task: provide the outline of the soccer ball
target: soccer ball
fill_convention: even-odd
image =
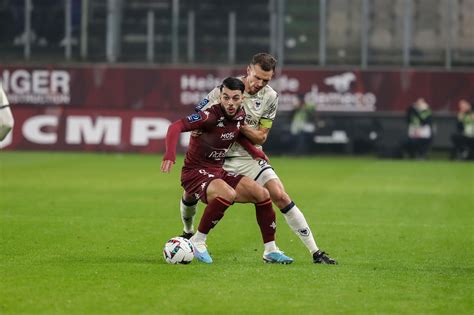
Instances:
[[[192,243],[188,240],[182,237],[174,237],[167,241],[164,247],[163,252],[164,258],[167,263],[172,264],[190,264],[194,257],[193,251],[193,247]]]

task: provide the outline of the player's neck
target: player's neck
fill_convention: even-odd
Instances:
[[[247,78],[247,76],[243,76],[242,79],[243,82],[245,86],[245,93],[249,94],[250,95],[254,95],[250,93],[250,88]]]

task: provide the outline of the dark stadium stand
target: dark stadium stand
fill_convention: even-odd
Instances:
[[[411,27],[410,38],[410,66],[435,66],[442,67],[446,65],[447,45],[451,46],[451,66],[474,66],[474,0],[437,1],[427,0],[368,0],[368,17],[367,21],[368,65],[381,66],[403,66],[404,30],[405,14],[409,14]],[[178,45],[178,63],[188,63],[188,12],[195,12],[194,62],[204,64],[224,64],[228,62],[228,35],[229,13],[235,12],[237,20],[235,62],[245,64],[247,56],[257,51],[275,50],[275,32],[271,25],[271,16],[280,0],[267,0],[261,1],[241,0],[237,5],[224,1],[202,0],[179,0]],[[154,63],[168,63],[172,61],[172,0],[123,0],[120,28],[120,55],[117,61],[130,62],[146,62],[147,50],[147,17],[149,12],[154,12]],[[363,20],[363,0],[326,0],[326,65],[360,65],[362,57],[361,47]],[[320,4],[320,0],[301,0],[297,1],[285,1],[284,28],[284,63],[298,65],[319,64]],[[54,61],[65,59],[64,46],[58,45],[64,33],[64,1],[32,0],[32,28],[36,33],[32,39],[31,59],[38,61]],[[24,22],[22,15],[25,1],[0,0],[0,55],[3,60],[22,60],[24,56],[24,42],[21,38]],[[88,1],[88,48],[87,61],[106,61],[107,0],[102,0]],[[72,61],[80,61],[78,39],[80,34],[76,28],[73,34],[77,43],[72,47]],[[50,29],[46,42],[35,28]],[[80,4],[82,0],[71,0]]]

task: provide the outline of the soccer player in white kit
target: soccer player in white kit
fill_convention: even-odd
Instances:
[[[289,226],[301,240],[311,253],[314,263],[331,264],[338,263],[318,248],[308,224],[303,214],[285,191],[284,187],[271,165],[264,161],[256,161],[236,142],[226,153],[224,168],[228,172],[240,174],[252,178],[269,191],[272,201],[280,210]],[[255,144],[259,149],[266,140],[276,115],[278,104],[278,94],[268,84],[275,73],[276,59],[268,53],[259,53],[254,55],[247,69],[247,75],[240,78],[245,83],[245,90],[243,103],[246,113],[245,126],[241,127],[241,132]],[[183,237],[190,238],[194,233],[193,223],[198,200],[193,196],[184,193],[180,205],[181,216],[184,227]],[[219,102],[220,88],[215,88],[199,104],[195,110],[202,110],[211,105]]]
[[[13,116],[11,112],[9,103],[5,93],[4,92],[2,85],[0,83],[0,141],[4,140],[8,133],[12,130],[14,123],[14,121]]]

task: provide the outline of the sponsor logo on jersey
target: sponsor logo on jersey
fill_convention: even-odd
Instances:
[[[200,111],[209,103],[209,99],[205,98],[202,100],[201,100],[195,108],[195,111],[199,112]]]
[[[208,157],[213,159],[218,160],[225,158],[226,152],[225,150],[215,150],[210,153]]]
[[[199,114],[195,113],[197,114],[193,114],[188,116],[187,117],[188,122],[193,123],[202,119],[202,118]]]
[[[224,128],[224,119],[225,119],[224,117],[220,117],[217,122],[217,127]]]
[[[227,132],[229,133],[225,133],[221,134],[221,135],[220,139],[226,141],[232,140],[235,136],[234,132]]]

